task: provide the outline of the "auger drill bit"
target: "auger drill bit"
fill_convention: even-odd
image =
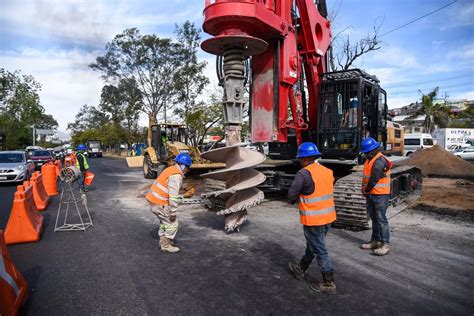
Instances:
[[[206,178],[225,182],[225,189],[213,191],[202,196],[210,200],[213,206],[222,205],[217,214],[225,215],[225,231],[231,232],[239,228],[241,224],[245,222],[247,215],[247,209],[260,203],[264,197],[263,193],[254,187],[266,180],[264,175],[250,168],[262,163],[265,159],[264,154],[240,147],[241,139],[241,126],[243,122],[243,109],[246,101],[244,97],[246,77],[245,72],[245,60],[247,56],[244,48],[241,44],[240,38],[237,43],[224,45],[222,53],[223,59],[223,77],[220,84],[224,87],[223,106],[225,129],[226,148],[212,150],[202,154],[203,158],[212,161],[226,163],[226,168],[203,175]]]
[[[247,209],[262,202],[264,198],[263,192],[254,187],[265,181],[265,176],[261,173],[251,168],[263,162],[266,159],[264,155],[256,151],[241,147],[239,144],[217,149],[206,152],[202,154],[202,158],[213,161],[226,163],[226,167],[209,173],[203,174],[203,178],[226,182],[226,188],[221,190],[205,193],[202,196],[223,206],[217,212],[218,215],[225,215],[225,231],[230,232],[240,228],[238,227],[245,222],[247,217]]]

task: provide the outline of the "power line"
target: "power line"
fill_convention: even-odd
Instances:
[[[454,0],[454,1],[443,6],[435,10],[425,14],[417,18],[398,27],[380,35],[379,38],[398,30],[411,24],[419,20],[437,12],[457,2],[457,0]]]
[[[448,77],[435,79],[423,81],[410,82],[408,83],[400,84],[394,83],[390,84],[386,84],[385,83],[384,88],[389,89],[394,89],[402,87],[417,85],[425,85],[431,83],[437,83],[455,80],[457,79],[472,78],[473,78],[473,74],[465,74],[463,75],[454,76]]]

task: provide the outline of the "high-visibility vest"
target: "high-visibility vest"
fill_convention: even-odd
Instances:
[[[178,165],[174,165],[164,169],[161,173],[153,183],[151,186],[149,191],[146,196],[146,199],[151,202],[160,205],[169,205],[169,201],[170,195],[169,197],[168,187],[167,183],[170,176],[177,174],[182,175],[182,172]]]
[[[84,167],[86,170],[89,169],[89,166],[86,158],[84,154],[80,153],[78,153],[77,156],[82,156],[83,158]],[[76,156],[76,167],[80,169],[79,161]]]
[[[377,195],[390,195],[391,191],[391,183],[390,170],[392,163],[386,159],[386,158],[380,151],[375,157],[370,160],[366,160],[363,171],[362,186],[362,191],[365,192],[365,188],[368,184],[371,176],[373,166],[377,159],[381,157],[387,161],[388,166],[388,170],[384,174],[377,182],[374,187],[369,193]]]
[[[314,192],[308,195],[299,194],[299,201],[300,223],[306,226],[319,226],[328,224],[334,222],[336,219],[336,215],[334,199],[333,195],[334,191],[334,178],[332,170],[325,167],[318,163],[314,163],[304,168],[309,171],[313,180],[315,188]]]

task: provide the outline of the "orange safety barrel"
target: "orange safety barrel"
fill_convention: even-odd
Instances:
[[[0,315],[12,316],[17,315],[21,306],[26,302],[28,289],[27,282],[20,272],[16,268],[13,263],[7,249],[4,237],[4,233],[0,229]]]
[[[10,244],[32,242],[38,241],[42,232],[43,218],[36,207],[33,196],[33,188],[27,181],[23,185],[19,185],[14,196],[13,206],[5,230],[5,243]]]
[[[56,169],[55,165],[51,163],[47,163],[41,167],[41,171],[43,178],[43,182],[45,190],[48,195],[51,196],[59,194],[59,193],[57,189],[57,180]]]
[[[86,171],[85,173],[84,184],[89,186],[90,185],[91,185],[95,177],[95,174],[90,171]]]
[[[49,198],[48,194],[47,194],[43,184],[42,175],[39,171],[37,171],[31,176],[30,181],[33,187],[33,195],[36,207],[39,211],[45,210],[49,202]]]
[[[56,168],[56,176],[58,177],[60,174],[62,168],[62,164],[60,160],[56,160],[54,163],[54,164]]]

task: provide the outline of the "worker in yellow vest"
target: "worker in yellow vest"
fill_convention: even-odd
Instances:
[[[159,230],[160,246],[162,251],[171,253],[178,252],[180,249],[174,246],[174,239],[177,233],[178,227],[178,221],[176,215],[178,204],[180,198],[179,191],[183,183],[184,176],[190,169],[192,162],[191,158],[188,154],[182,153],[175,157],[176,164],[165,169],[161,172],[151,186],[149,191],[146,196],[149,203],[150,209],[158,218],[160,222]]]
[[[334,178],[332,170],[321,165],[317,160],[321,155],[316,145],[310,142],[305,142],[298,147],[297,157],[302,168],[298,172],[288,192],[288,198],[290,203],[294,203],[298,200],[298,205],[300,216],[300,221],[302,225],[306,241],[306,249],[305,253],[298,264],[290,262],[289,269],[297,279],[301,280],[306,276],[306,271],[316,255],[323,280],[323,283],[315,283],[311,284],[310,288],[315,291],[330,294],[336,294],[336,288],[332,263],[326,248],[326,237],[331,223],[336,220],[336,215],[333,195],[334,191]]]
[[[81,172],[81,177],[79,178],[80,192],[84,193],[88,191],[87,190],[84,183],[86,173],[89,168],[89,166],[85,153],[87,151],[87,147],[83,144],[79,144],[77,148],[76,160],[75,165]]]
[[[372,234],[371,241],[361,245],[361,249],[372,250],[375,255],[383,256],[390,252],[390,246],[389,242],[390,236],[389,226],[386,213],[389,203],[391,191],[391,183],[390,170],[392,163],[379,151],[380,145],[375,139],[368,137],[361,141],[361,151],[366,157],[363,171],[362,188],[362,192],[366,199],[367,211],[372,221]]]

